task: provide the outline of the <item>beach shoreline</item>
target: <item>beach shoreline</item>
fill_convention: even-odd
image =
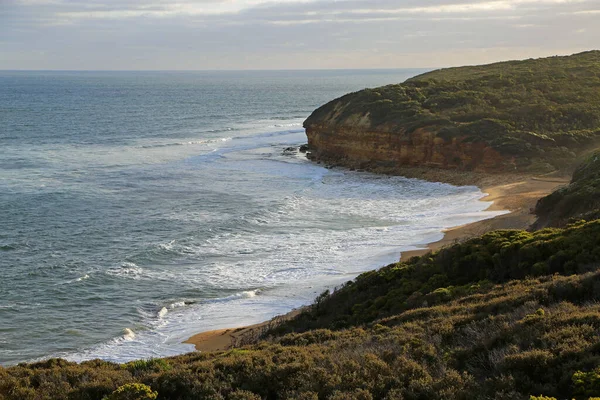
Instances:
[[[400,260],[405,261],[412,257],[420,256],[429,252],[438,250],[442,247],[467,240],[473,237],[479,236],[491,231],[503,229],[527,229],[535,222],[536,218],[533,212],[539,199],[551,193],[559,187],[569,183],[571,177],[565,176],[530,176],[511,182],[504,181],[498,185],[481,185],[480,190],[488,195],[479,200],[493,203],[485,211],[500,211],[505,210],[510,212],[501,215],[448,229],[444,231],[444,237],[438,241],[427,244],[426,248],[402,252]]]
[[[443,238],[435,242],[430,243],[421,249],[401,252],[399,259],[403,261],[438,250],[445,246],[464,241],[491,231],[502,229],[527,229],[536,220],[533,211],[538,200],[561,186],[569,183],[570,177],[552,174],[543,176],[501,175],[482,175],[477,177],[476,184],[485,195],[479,201],[492,202],[486,211],[500,211],[505,210],[510,212],[498,216],[445,230]],[[196,351],[214,352],[228,350],[256,337],[270,326],[284,320],[293,318],[301,312],[303,308],[299,308],[267,321],[252,325],[207,331],[198,333],[187,339],[184,343],[194,345]],[[445,172],[442,180],[457,184],[465,184],[462,175],[458,180],[452,179],[452,175]],[[414,175],[408,177],[422,178]]]

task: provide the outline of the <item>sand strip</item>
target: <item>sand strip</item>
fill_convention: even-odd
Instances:
[[[285,320],[293,318],[301,312],[304,308],[300,308],[291,311],[288,313],[260,323],[243,327],[216,330],[204,332],[194,335],[183,343],[193,344],[198,351],[204,351],[208,352],[215,351],[224,351],[242,345],[255,339],[263,332]]]

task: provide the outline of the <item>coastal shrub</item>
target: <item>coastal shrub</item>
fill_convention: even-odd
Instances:
[[[260,396],[251,392],[244,390],[237,390],[233,392],[226,398],[229,400],[261,400]]]
[[[572,378],[574,387],[574,391],[577,395],[590,396],[595,397],[600,396],[600,366],[594,370],[589,372],[584,372],[578,371],[574,374]]]
[[[124,364],[123,367],[129,371],[132,375],[136,376],[151,371],[155,372],[166,371],[170,369],[171,367],[167,361],[163,359],[153,358],[145,360],[137,360]]]
[[[210,353],[194,353],[163,359],[170,369],[139,368],[134,375],[128,370],[134,363],[120,365],[96,360],[80,364],[58,361],[21,365],[0,369],[0,399],[103,399],[128,384],[145,384],[160,399],[319,399],[338,398],[417,399],[441,398],[452,399],[525,399],[532,393],[542,393],[548,397],[586,399],[594,394],[600,359],[600,286],[590,286],[590,282],[600,282],[600,270],[568,276],[554,275],[508,281],[502,284],[480,284],[477,290],[434,305],[422,306],[385,317],[370,324],[336,331],[323,329],[279,336],[233,351]],[[593,287],[595,293],[582,295]]]
[[[111,394],[103,399],[107,400],[155,400],[157,397],[159,395],[146,385],[138,383],[130,383],[132,384],[127,384],[120,387]]]

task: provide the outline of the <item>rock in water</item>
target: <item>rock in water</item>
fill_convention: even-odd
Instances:
[[[295,154],[297,152],[297,148],[295,147],[288,147],[284,149],[282,153],[284,155],[288,155]]]

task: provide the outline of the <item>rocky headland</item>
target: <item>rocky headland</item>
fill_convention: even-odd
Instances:
[[[406,174],[405,166],[488,173],[544,173],[572,167],[581,154],[600,142],[600,51],[591,51],[570,56],[505,62],[482,66],[441,69],[417,76],[402,83],[351,93],[328,103],[314,111],[305,124],[312,159],[334,165],[380,172]]]

